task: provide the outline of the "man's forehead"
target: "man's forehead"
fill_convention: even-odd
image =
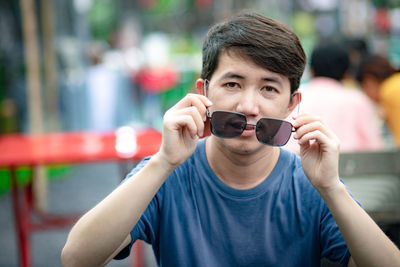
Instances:
[[[225,50],[220,53],[218,59],[218,66],[216,70],[218,72],[220,72],[220,78],[247,78],[257,73],[260,80],[273,82],[280,83],[285,83],[285,80],[289,82],[289,78],[285,75],[280,73],[275,72],[265,67],[258,64],[252,59],[248,56],[241,52],[237,49],[228,49],[230,50]],[[249,72],[245,70],[244,65],[251,66],[253,71]],[[238,64],[231,64],[232,61]]]

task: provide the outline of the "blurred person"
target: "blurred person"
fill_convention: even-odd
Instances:
[[[340,141],[340,152],[346,152],[376,150],[382,149],[384,144],[383,139],[379,125],[378,117],[371,102],[365,94],[358,90],[349,90],[343,86],[342,81],[350,63],[346,50],[336,43],[322,43],[315,47],[312,53],[310,63],[310,67],[312,78],[309,82],[301,88],[303,99],[300,106],[301,111],[311,113],[320,116],[326,124],[338,137]],[[286,148],[299,153],[299,146],[292,140]]]
[[[130,122],[135,105],[133,103],[133,98],[131,90],[131,85],[127,70],[124,64],[122,55],[119,51],[112,49],[105,43],[96,41],[89,44],[87,53],[91,64],[88,66],[86,76],[86,86],[88,101],[87,108],[88,124],[88,128],[95,131],[110,131],[115,129]]]
[[[362,89],[370,99],[376,103],[381,109],[382,116],[386,122],[397,146],[400,146],[400,74],[385,56],[377,55],[368,55],[361,62],[357,75],[357,79],[359,82]]]
[[[320,259],[324,257],[348,266],[394,266],[400,264],[400,252],[352,197],[338,177],[339,140],[316,115],[303,113],[296,116],[292,126],[284,120],[297,105],[299,100],[298,86],[305,67],[306,58],[298,37],[285,25],[257,13],[246,12],[216,25],[209,30],[203,45],[203,69],[195,85],[200,94],[188,94],[164,114],[162,146],[156,154],[143,160],[128,176],[120,186],[79,220],[70,233],[62,253],[63,266],[93,266],[104,265],[113,258],[122,258],[127,256],[133,243],[138,239],[151,243],[159,266],[320,266]],[[286,142],[293,129],[301,148],[300,157],[280,147]],[[267,128],[277,126],[286,126],[273,131]],[[211,129],[212,135],[202,139]]]
[[[97,131],[110,131],[116,127],[115,119],[116,103],[116,96],[118,80],[116,73],[105,65],[103,59],[105,51],[106,53],[107,48],[106,44],[101,42],[93,42],[88,45],[87,54],[91,64],[88,66],[86,76],[86,87],[88,99],[87,109],[88,107],[88,128]]]
[[[347,88],[352,89],[359,89],[358,83],[356,79],[356,74],[360,63],[363,57],[368,53],[369,49],[366,40],[362,38],[356,37],[358,38],[347,38],[344,42],[344,47],[345,47],[349,57],[349,61],[350,65],[344,76],[342,80],[343,85]]]

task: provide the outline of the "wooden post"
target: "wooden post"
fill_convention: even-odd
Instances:
[[[42,30],[43,36],[43,48],[44,70],[44,85],[45,98],[46,102],[45,107],[47,120],[47,129],[51,131],[55,131],[59,130],[59,119],[58,96],[57,68],[55,46],[54,39],[55,28],[54,11],[53,0],[42,0],[41,3]]]
[[[20,0],[22,17],[22,22],[24,45],[26,68],[27,91],[28,101],[29,131],[34,134],[41,133],[43,132],[43,118],[41,92],[40,64],[39,57],[39,53],[37,33],[37,28],[35,6],[33,0]]]
[[[24,51],[26,66],[26,83],[28,102],[29,133],[34,134],[39,134],[43,132],[43,116],[41,90],[41,82],[39,52],[37,33],[37,25],[35,5],[34,0],[20,0],[21,9],[22,25],[24,44]],[[47,179],[45,169],[43,166],[37,166],[34,171],[33,181],[34,199],[34,204],[36,208],[43,210],[47,210]]]

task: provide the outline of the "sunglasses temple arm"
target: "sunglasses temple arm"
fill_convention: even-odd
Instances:
[[[207,118],[210,118],[211,120],[211,115],[209,110],[207,108],[206,110],[206,114]]]
[[[206,79],[205,78],[203,87],[204,91],[203,89],[204,92],[204,96],[208,97],[207,94],[208,84],[208,80]]]
[[[297,94],[298,101],[297,110],[297,116],[300,112],[300,106],[301,98],[301,94],[299,91]]]

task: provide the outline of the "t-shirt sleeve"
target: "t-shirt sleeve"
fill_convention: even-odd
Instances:
[[[131,237],[131,243],[126,247],[119,252],[114,258],[118,260],[123,259],[129,256],[132,247],[135,241],[138,239],[145,241],[147,243],[153,243],[156,237],[156,231],[158,223],[158,216],[160,208],[160,190],[153,198],[137,223],[130,233]],[[150,156],[141,161],[126,177],[121,183],[121,184],[132,177],[146,165],[150,158]]]

